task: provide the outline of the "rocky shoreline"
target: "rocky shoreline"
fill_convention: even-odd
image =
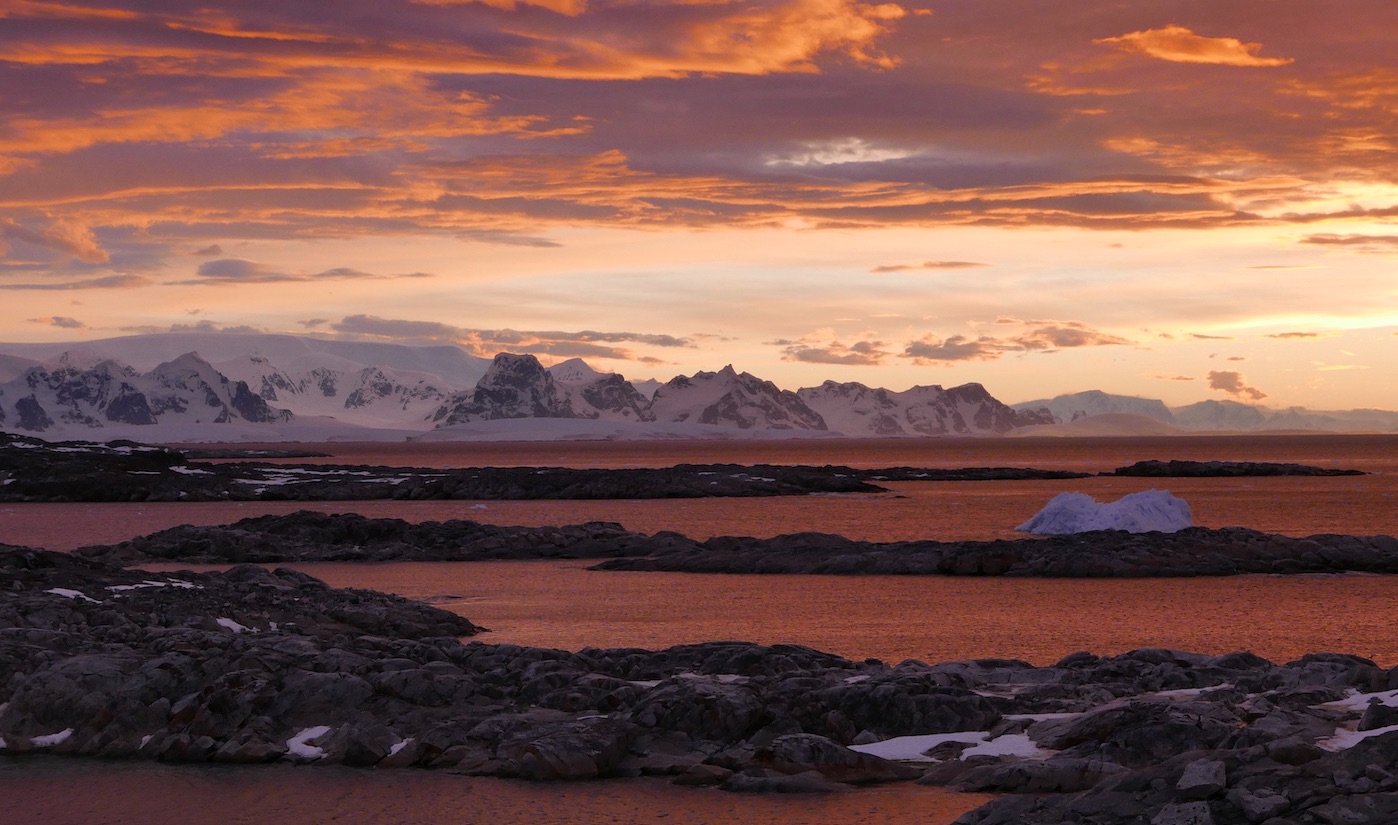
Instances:
[[[575,652],[461,641],[480,629],[458,615],[370,591],[335,590],[304,574],[240,564],[223,573],[148,573],[28,548],[0,547],[0,754],[44,753],[186,762],[292,762],[452,769],[467,774],[542,780],[651,775],[733,791],[831,791],[862,784],[911,780],[1008,795],[961,818],[963,825],[1076,822],[1220,825],[1391,822],[1398,803],[1398,672],[1353,655],[1315,654],[1281,666],[1243,652],[1219,657],[1148,648],[1106,658],[1078,652],[1049,667],[1006,659],[939,663],[853,661],[800,646],[715,642],[659,650],[589,649]]]
[[[1173,533],[1104,531],[1011,540],[866,542],[829,534],[805,533],[765,538],[722,536],[700,541],[669,531],[651,535],[629,531],[617,523],[601,522],[555,527],[494,526],[467,520],[412,523],[402,520],[300,511],[287,515],[254,517],[223,526],[181,526],[116,544],[79,548],[78,554],[115,563],[175,562],[213,564],[337,561],[461,561],[555,559],[603,559],[592,569],[704,573],[889,575],[996,575],[1030,577],[1157,577],[1364,572],[1398,574],[1398,539],[1388,536],[1319,535],[1300,539],[1241,528],[1190,528]]]
[[[588,469],[553,467],[489,467],[438,469],[322,464],[276,464],[263,461],[192,462],[194,456],[238,455],[249,451],[180,450],[119,441],[103,444],[84,442],[46,442],[36,438],[0,433],[0,502],[77,502],[479,500],[643,499],[809,495],[815,493],[887,493],[881,482],[1063,480],[1090,477],[1084,472],[1008,467],[928,468],[906,466],[870,469],[841,466],[685,464],[662,468]],[[1146,461],[1101,475],[1186,476],[1355,475],[1361,471],[1256,462],[1171,462]],[[299,451],[282,451],[287,455],[316,455]]]

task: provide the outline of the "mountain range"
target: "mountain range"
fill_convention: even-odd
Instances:
[[[1184,431],[1218,431],[1243,432],[1298,430],[1340,432],[1398,432],[1398,412],[1372,409],[1318,411],[1300,407],[1274,408],[1225,400],[1207,400],[1183,406],[1169,407],[1159,400],[1105,393],[1098,389],[1012,404],[1016,410],[1047,410],[1057,424],[1066,424],[1083,419],[1107,415],[1131,415],[1142,416]]]
[[[954,387],[918,386],[901,392],[833,381],[792,391],[732,367],[673,377],[667,382],[632,382],[574,359],[546,367],[532,355],[501,353],[489,360],[449,345],[424,347],[256,333],[171,333],[96,340],[79,344],[0,344],[0,429],[59,438],[131,438],[148,441],[398,440],[402,439],[768,437],[854,436],[859,437],[975,436],[1035,431],[1094,416],[1124,417],[1187,430],[1317,429],[1398,431],[1398,413],[1374,410],[1331,412],[1276,410],[1217,400],[1172,409],[1159,401],[1092,391],[1008,406],[975,382]]]

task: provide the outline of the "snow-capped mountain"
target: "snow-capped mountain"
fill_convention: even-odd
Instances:
[[[1372,409],[1333,411],[1321,411],[1298,407],[1279,409],[1227,400],[1212,399],[1178,407],[1168,407],[1160,400],[1110,394],[1093,390],[1048,399],[1024,402],[1013,405],[1015,409],[1048,408],[1057,423],[1064,424],[1083,418],[1107,415],[1144,415],[1187,431],[1218,431],[1245,432],[1291,430],[1308,430],[1320,432],[1398,432],[1398,412]]]
[[[829,429],[821,415],[813,410],[794,392],[777,388],[772,382],[760,379],[745,372],[739,373],[730,365],[717,372],[698,372],[691,376],[678,376],[656,390],[649,407],[654,421],[716,424],[744,429],[802,429],[823,431]]]
[[[619,374],[598,372],[581,360],[574,358],[548,368],[561,392],[567,395],[572,409],[578,417],[612,421],[653,421],[649,408],[651,400]]]
[[[46,362],[52,361],[65,352],[83,352],[100,360],[113,359],[143,372],[190,351],[204,352],[217,367],[256,355],[295,376],[319,367],[348,372],[375,366],[390,371],[430,374],[453,391],[473,386],[484,374],[491,361],[451,345],[414,346],[386,343],[331,339],[286,334],[215,332],[173,332],[126,336],[80,342],[0,344],[0,353]]]
[[[218,369],[233,378],[244,381],[264,399],[291,410],[299,416],[328,416],[347,423],[370,427],[403,427],[424,429],[430,426],[430,417],[458,388],[449,386],[435,375],[386,367],[359,367],[351,363],[346,370],[324,365],[296,371],[285,370],[259,354],[217,363]]]
[[[433,438],[559,437],[582,438],[754,437],[995,435],[1031,426],[1110,416],[1143,417],[1190,431],[1398,431],[1398,413],[1381,410],[1317,411],[1300,408],[1276,409],[1218,400],[1170,409],[1159,400],[1088,391],[1006,407],[978,383],[955,387],[919,386],[900,392],[832,381],[793,392],[734,368],[677,377],[662,385],[653,379],[634,382],[573,359],[545,368],[534,355],[502,353],[489,362],[453,346],[418,347],[279,335],[203,332],[124,337],[71,344],[0,344],[0,429],[67,438],[134,438],[148,441],[398,439],[431,434]],[[195,352],[218,353],[207,360]]]
[[[1017,410],[1048,409],[1057,423],[1067,423],[1079,418],[1107,414],[1128,414],[1145,415],[1167,424],[1177,423],[1170,409],[1161,400],[1110,394],[1098,390],[1091,390],[1082,392],[1060,395],[1050,399],[1029,401],[1011,405]]]
[[[1249,431],[1263,427],[1268,417],[1260,410],[1254,406],[1232,401],[1212,399],[1174,409],[1175,423],[1182,428],[1193,430]]]
[[[568,394],[534,356],[502,353],[496,355],[489,369],[472,390],[456,394],[440,406],[430,418],[440,428],[475,421],[521,418],[580,418],[573,408]]]
[[[161,364],[144,374],[110,359],[92,363],[89,355],[61,357],[50,365],[31,367],[20,376],[0,386],[0,427],[42,433],[55,428],[101,428],[111,424],[144,426],[175,423],[202,423],[223,424],[236,421],[265,424],[286,423],[294,418],[290,412],[273,408],[241,381],[231,381],[193,351]]]
[[[999,434],[1021,426],[1052,423],[1052,418],[1042,411],[1029,410],[1017,411],[993,398],[980,384],[971,383],[947,389],[937,386],[917,386],[901,393],[881,388],[871,388],[859,383],[841,383],[826,381],[819,387],[799,389],[796,395],[822,417],[829,429],[851,436],[974,435]]]

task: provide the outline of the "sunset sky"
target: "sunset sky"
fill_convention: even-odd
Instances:
[[[1181,404],[1211,398],[1328,409],[1398,406],[1398,9],[1394,0],[1151,0],[942,0],[873,4],[836,0],[246,0],[239,2],[0,0],[0,341],[81,340],[174,329],[247,329],[418,343],[453,341],[480,355],[532,351],[548,363],[574,356],[631,378],[662,378],[730,364],[793,390],[829,378],[891,388],[976,381],[1007,402],[1094,388]]]

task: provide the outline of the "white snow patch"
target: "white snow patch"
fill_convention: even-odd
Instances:
[[[1192,514],[1187,502],[1164,491],[1154,489],[1127,495],[1114,502],[1102,503],[1083,493],[1071,492],[1058,494],[1040,511],[1028,521],[1016,527],[1018,531],[1040,535],[1077,533],[1096,530],[1123,530],[1134,533],[1157,531],[1174,532],[1193,526]]]
[[[896,761],[915,762],[930,762],[935,760],[925,755],[926,751],[947,742],[960,742],[972,745],[961,752],[960,759],[966,759],[973,756],[1015,756],[1030,759],[1045,759],[1054,752],[1039,747],[1025,734],[1006,734],[990,740],[988,731],[959,732],[896,737],[880,742],[863,745],[850,745],[850,750],[869,754]]]
[[[109,585],[106,589],[115,592],[123,592],[147,588],[174,587],[184,589],[201,589],[203,588],[190,582],[179,580],[156,581],[152,580],[146,580],[140,583],[127,585]]]
[[[43,748],[55,746],[67,740],[74,732],[73,728],[68,728],[56,733],[31,738],[31,744],[35,747]]]
[[[99,600],[93,599],[81,592],[76,590],[64,588],[51,588],[43,592],[56,595],[70,599],[79,599],[93,603],[100,603]]]
[[[215,620],[218,625],[235,633],[251,632],[255,633],[257,631],[242,624],[230,618],[224,617],[218,617]]]
[[[1331,751],[1345,750],[1368,738],[1398,731],[1398,725],[1390,725],[1366,731],[1357,731],[1346,728],[1339,728],[1331,737],[1317,741],[1316,745],[1324,750]]]
[[[848,746],[850,750],[868,754],[895,761],[930,762],[935,760],[925,755],[926,751],[947,742],[960,742],[975,746],[984,743],[989,735],[988,731],[961,732],[917,735],[896,737],[870,744]]]
[[[1374,693],[1361,693],[1355,692],[1344,699],[1316,706],[1320,708],[1340,710],[1361,713],[1372,703],[1376,701],[1380,704],[1389,707],[1398,707],[1398,690],[1392,690]]]
[[[987,740],[963,751],[960,758],[964,760],[973,756],[1014,756],[1029,759],[1045,759],[1054,752],[1044,749],[1035,744],[1026,734],[1006,734],[993,739]]]
[[[179,466],[173,466],[169,468],[176,473],[188,475],[205,475],[212,474],[211,471]]]
[[[154,736],[154,734],[147,734],[149,735],[144,735],[141,739],[139,748],[144,748]]]
[[[387,756],[391,757],[398,753],[413,740],[410,738],[398,742],[391,746]]]
[[[308,759],[318,759],[326,756],[326,752],[321,748],[313,744],[313,741],[326,734],[331,730],[330,726],[322,725],[304,729],[286,741],[287,749],[291,755]]]

